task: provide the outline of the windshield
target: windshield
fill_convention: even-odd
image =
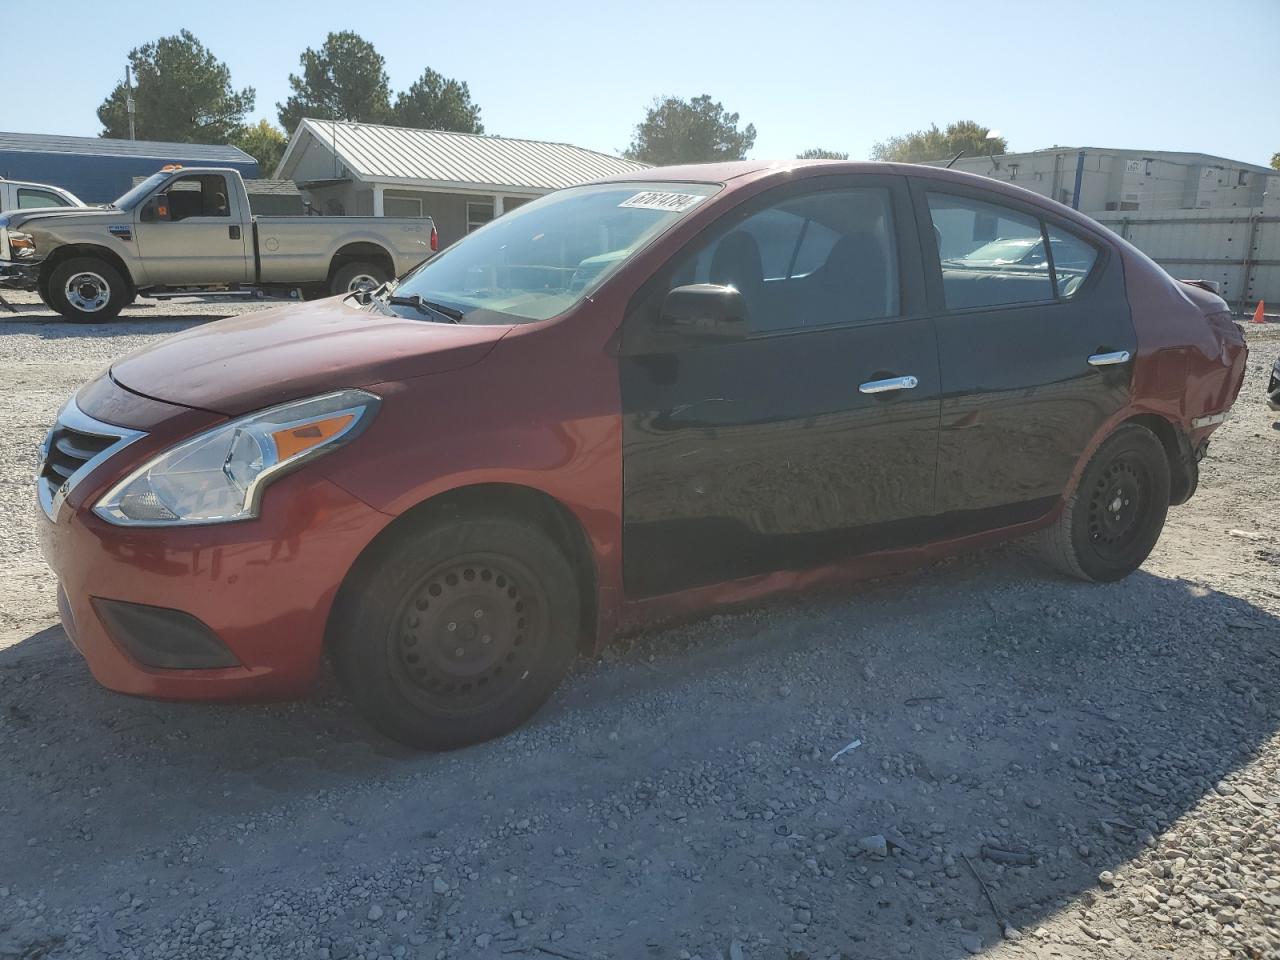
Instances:
[[[564,312],[590,294],[642,247],[720,188],[712,184],[668,183],[607,184],[564,189],[520,207],[461,240],[408,275],[394,290],[396,297],[415,297],[461,312],[461,322],[484,322],[486,313],[499,314],[487,321],[516,322],[548,319]]]
[[[168,179],[169,173],[156,173],[135,186],[116,200],[112,205],[122,210],[129,210],[161,183]]]
[[[1038,249],[1043,241],[1032,239],[1001,239],[985,244],[960,258],[969,261],[977,261],[997,263],[1018,263]]]

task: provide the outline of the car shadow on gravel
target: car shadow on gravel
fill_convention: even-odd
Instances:
[[[138,851],[164,849],[211,818],[245,819],[336,791],[427,776],[443,810],[451,801],[471,805],[459,822],[513,805],[542,818],[544,832],[501,854],[520,873],[563,843],[558,872],[583,886],[578,905],[588,918],[688,887],[657,919],[630,905],[641,921],[611,945],[608,956],[675,955],[668,931],[703,926],[730,887],[743,941],[774,945],[749,956],[888,955],[908,944],[913,957],[950,959],[1002,937],[996,917],[1025,932],[1074,900],[1125,894],[1127,866],[1208,797],[1239,803],[1241,818],[1269,801],[1226,783],[1280,727],[1280,620],[1239,597],[1143,572],[1106,587],[1028,575],[1025,557],[1003,551],[768,609],[719,616],[622,640],[600,660],[580,664],[569,684],[529,726],[498,742],[447,756],[414,755],[374,735],[329,683],[309,702],[262,706],[166,704],[120,697],[97,687],[56,626],[0,651],[0,727],[11,772],[0,787],[0,806],[21,829],[0,837],[0,857],[37,856],[48,838],[87,829],[83,844],[61,845],[59,864],[92,880],[101,865]],[[606,870],[581,831],[605,831],[620,804],[626,823],[603,836],[657,864],[685,864],[693,836],[703,853],[696,878]],[[389,792],[369,808],[389,822],[422,802]],[[525,896],[531,910],[551,912],[564,889],[545,885]],[[1098,886],[1103,871],[1120,876],[1117,892]],[[85,806],[95,809],[92,828],[82,827]],[[836,757],[856,737],[862,745]]]

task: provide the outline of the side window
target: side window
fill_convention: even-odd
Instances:
[[[168,204],[168,220],[177,221],[194,217],[229,217],[230,213],[225,177],[218,175],[194,175],[179,178],[171,182],[167,190]]]
[[[939,254],[945,303],[949,310],[1051,300],[1055,297],[1039,219],[1000,205],[958,196],[929,192],[928,203]]]
[[[757,212],[721,231],[678,264],[669,287],[698,283],[732,285],[742,293],[747,305],[751,333],[892,317],[900,313],[900,289],[895,228],[889,191],[878,186],[824,191],[792,197]]]
[[[64,207],[69,205],[67,201],[53,192],[26,188],[18,188],[17,193],[17,204],[18,208]]]
[[[1097,251],[1094,246],[1086,242],[1054,225],[1049,225],[1047,229],[1059,297],[1072,297],[1083,284],[1097,259]]]

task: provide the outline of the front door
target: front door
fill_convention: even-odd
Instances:
[[[939,417],[938,355],[932,323],[924,314],[920,257],[904,177],[820,177],[768,192],[729,213],[678,255],[641,291],[625,322],[620,368],[624,417],[624,574],[629,596],[644,597],[778,570],[817,567],[851,554],[924,541],[933,504]],[[742,340],[709,342],[649,337],[667,291],[690,282],[736,286],[747,304],[749,334]]]
[[[195,174],[174,178],[160,191],[136,208],[135,231],[148,285],[182,286],[245,283],[253,279],[250,263],[251,248],[243,224],[249,222],[248,211],[240,211],[238,195],[229,191],[225,176],[218,174]]]
[[[1078,228],[1045,216],[1040,208],[985,191],[915,179],[913,187],[922,235],[935,241],[926,245],[926,270],[934,308],[942,369],[942,403],[937,500],[940,525],[954,535],[1036,519],[1053,507],[1065,489],[1077,461],[1103,423],[1127,403],[1135,342],[1119,259],[1107,256],[1107,247]]]

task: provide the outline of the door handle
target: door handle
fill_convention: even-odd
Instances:
[[[228,227],[229,238],[233,240],[237,240],[241,239],[241,227],[238,225],[232,225]]]
[[[869,381],[861,384],[858,390],[864,394],[876,394],[913,389],[918,386],[918,380],[915,376],[907,375],[885,379]]]
[[[1098,367],[1128,363],[1131,358],[1129,351],[1123,350],[1095,354],[1088,357],[1088,363],[1093,366]]]

